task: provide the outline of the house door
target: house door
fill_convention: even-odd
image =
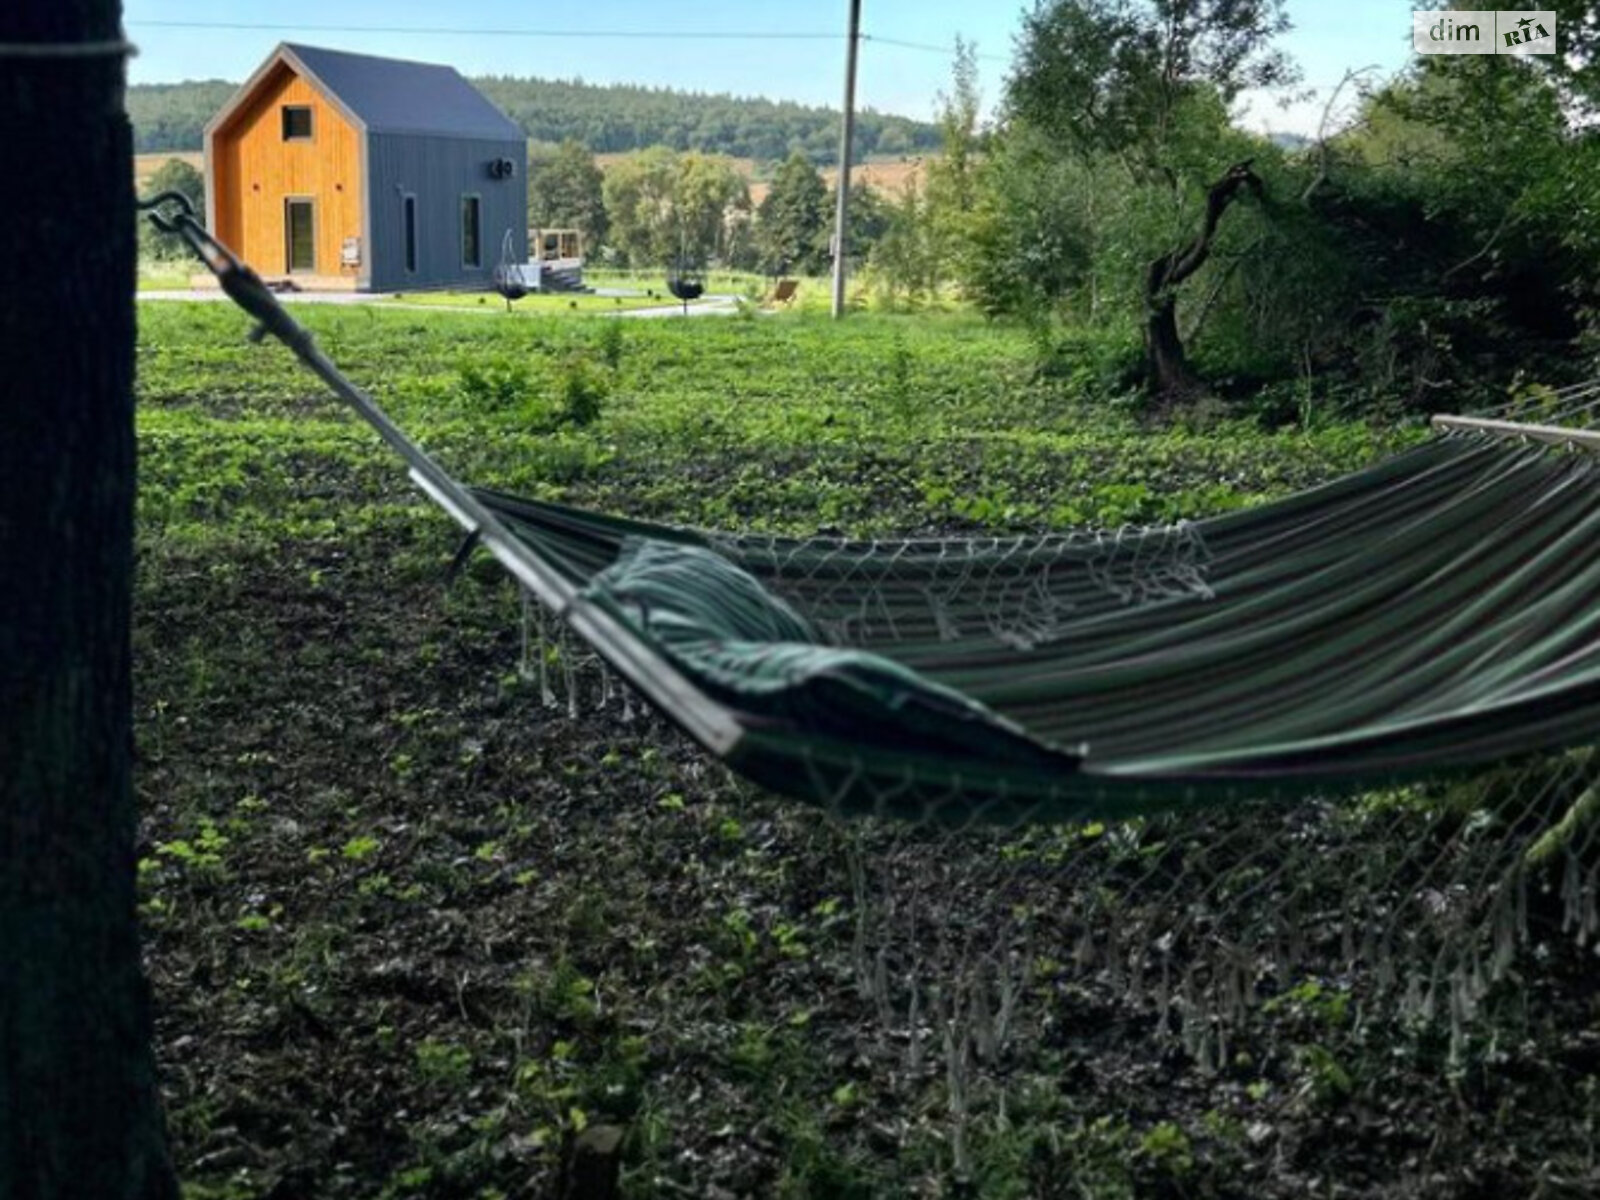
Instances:
[[[286,268],[289,273],[314,272],[316,268],[315,254],[314,203],[311,199],[286,199]]]

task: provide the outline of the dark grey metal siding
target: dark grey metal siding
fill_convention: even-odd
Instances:
[[[526,145],[524,141],[490,141],[437,136],[370,134],[367,142],[368,218],[367,276],[372,291],[400,291],[427,288],[491,286],[506,230],[512,231],[516,262],[527,259],[526,216]],[[462,265],[461,201],[467,193],[481,197],[481,265],[475,269]],[[417,228],[417,271],[408,273],[405,262],[404,195],[416,196]],[[508,178],[491,176],[489,164],[500,157],[515,163],[515,173]]]

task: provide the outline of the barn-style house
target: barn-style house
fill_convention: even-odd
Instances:
[[[526,259],[525,137],[522,130],[449,66],[403,61],[282,43],[208,124],[205,137],[208,224],[214,233],[269,279],[287,279],[304,288],[390,291],[491,285],[508,230],[515,261]]]

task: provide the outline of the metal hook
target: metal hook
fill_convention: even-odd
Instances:
[[[152,223],[164,233],[179,234],[183,218],[194,218],[196,214],[192,203],[186,195],[174,190],[167,190],[145,199],[136,199],[135,204],[136,209],[147,212]],[[180,215],[173,217],[161,212],[162,207],[169,204],[177,206]]]

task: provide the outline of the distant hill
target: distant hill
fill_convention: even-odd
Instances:
[[[132,85],[127,89],[126,105],[133,127],[136,153],[199,151],[203,149],[203,130],[206,123],[234,93],[239,85],[220,80],[207,80],[167,84]]]
[[[819,165],[837,160],[839,112],[794,103],[623,85],[600,86],[571,81],[487,77],[471,81],[525,129],[531,140],[557,142],[572,137],[599,153],[625,152],[655,145],[708,151],[761,160],[781,158],[798,148]],[[135,85],[128,90],[128,110],[133,123],[137,153],[200,151],[204,126],[238,85],[211,80],[173,84]],[[936,148],[938,133],[932,124],[867,110],[857,115],[854,153],[901,156]]]

